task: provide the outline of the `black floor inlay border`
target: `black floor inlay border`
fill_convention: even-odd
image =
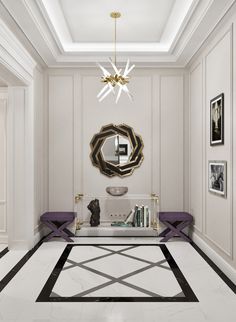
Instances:
[[[199,254],[209,265],[227,285],[236,295],[236,286],[222,271],[205,253],[193,242],[191,242],[192,247],[196,250]]]
[[[68,244],[65,248],[55,267],[44,286],[36,301],[37,302],[198,302],[197,298],[166,246],[163,244]],[[93,259],[78,263],[74,262],[68,258],[73,247],[84,247],[87,246],[91,246],[103,249],[107,246],[119,246],[128,247],[124,249],[116,251],[110,250],[111,253],[116,254],[120,254],[132,258],[132,256],[123,254],[121,253],[129,248],[133,248],[141,246],[144,247],[152,246],[160,248],[164,256],[164,262],[168,261],[169,267],[162,266],[163,259],[156,263],[149,262],[141,258],[140,261],[146,262],[149,266],[137,271],[143,271],[155,266],[158,266],[172,271],[182,291],[178,294],[172,297],[167,296],[163,296],[130,284],[123,280],[124,276],[119,278],[115,278],[109,275],[99,272],[100,275],[109,278],[108,286],[117,282],[124,285],[129,284],[128,286],[144,293],[147,296],[131,297],[85,297],[85,295],[97,290],[97,286],[92,290],[82,292],[75,296],[64,297],[54,293],[53,288],[57,281],[64,266],[67,261],[71,264],[70,268],[77,266],[93,271],[93,268],[83,267],[84,263],[92,261]],[[126,278],[137,273],[137,272],[125,275]],[[101,257],[111,256],[112,254],[100,256]],[[64,270],[69,268],[67,266]]]
[[[1,281],[0,279],[0,292],[3,290],[14,277],[25,264],[32,256],[42,244],[44,240],[40,240],[34,247],[23,256],[20,260],[5,276]]]
[[[7,253],[8,253],[9,250],[8,247],[4,248],[0,253],[0,258],[1,258]]]

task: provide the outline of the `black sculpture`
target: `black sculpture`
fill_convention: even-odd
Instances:
[[[97,199],[95,199],[91,201],[87,207],[91,212],[92,214],[90,218],[90,225],[93,227],[95,227],[99,225],[100,223],[100,211],[99,200]]]

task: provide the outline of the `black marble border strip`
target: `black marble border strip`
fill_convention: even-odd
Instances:
[[[225,274],[202,250],[192,241],[190,244],[192,245],[192,246],[199,254],[209,265],[217,274],[227,285],[236,295],[236,286]]]
[[[8,284],[15,276],[19,271],[32,256],[42,244],[43,243],[43,239],[41,239],[34,247],[23,256],[20,260],[5,276],[0,282],[0,293]]]
[[[177,264],[170,253],[166,245],[162,244],[102,244],[68,244],[65,248],[62,254],[53,270],[45,284],[36,301],[37,302],[198,302],[198,300]],[[66,297],[50,296],[52,292],[54,286],[72,249],[74,247],[80,247],[83,246],[138,246],[153,246],[160,247],[162,251],[164,256],[169,264],[172,271],[183,292],[184,297],[180,297],[176,296],[172,297],[130,297]]]
[[[8,253],[9,250],[8,247],[4,248],[0,253],[0,258],[1,258],[7,253]]]

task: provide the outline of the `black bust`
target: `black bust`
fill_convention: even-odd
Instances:
[[[100,209],[99,200],[97,199],[95,199],[91,201],[87,207],[91,212],[92,214],[90,218],[90,225],[93,227],[95,227],[99,225],[100,223]]]

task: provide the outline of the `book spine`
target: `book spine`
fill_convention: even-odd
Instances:
[[[151,228],[151,212],[149,208],[148,211],[148,227]]]
[[[144,207],[142,204],[141,209],[141,222],[140,227],[145,227],[144,224]]]
[[[137,227],[137,217],[138,205],[136,205],[134,209],[133,224],[134,227]]]
[[[141,223],[141,211],[140,207],[138,207],[137,214],[137,227],[140,227]]]
[[[147,206],[145,206],[144,209],[144,227],[147,227]]]

